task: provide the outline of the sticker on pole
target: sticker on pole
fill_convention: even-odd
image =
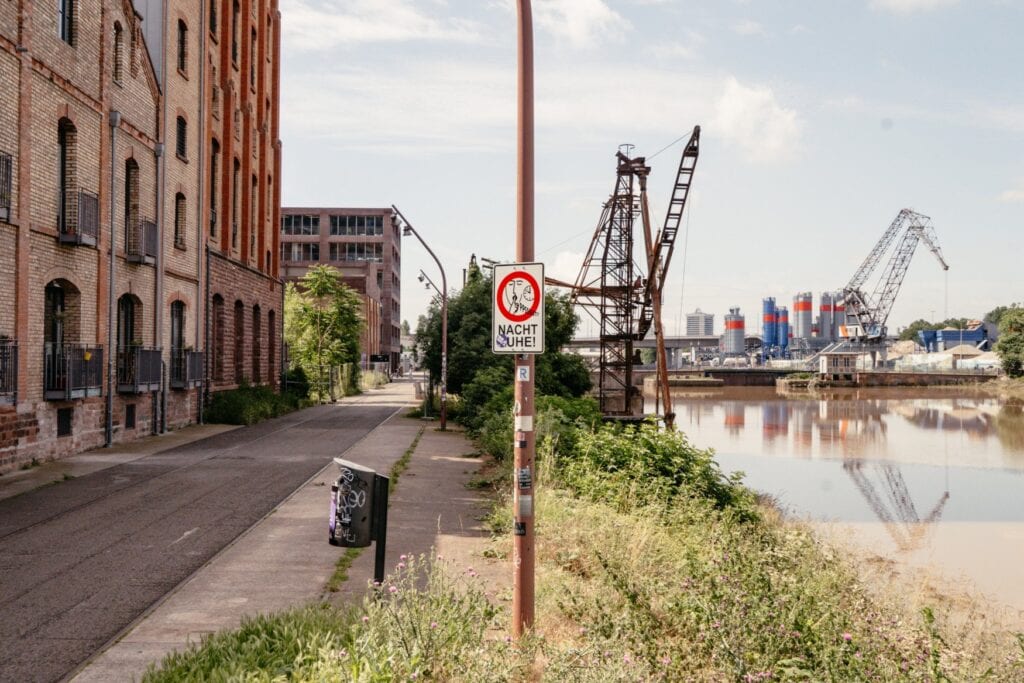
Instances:
[[[541,262],[494,265],[492,345],[493,353],[538,354],[544,351],[544,267]]]

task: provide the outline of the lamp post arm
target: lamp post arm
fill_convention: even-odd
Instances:
[[[442,352],[441,375],[441,403],[440,430],[445,432],[447,415],[446,405],[447,399],[447,327],[447,283],[446,274],[440,260],[398,208],[393,203],[391,207],[403,222],[404,226],[403,230],[407,229],[410,233],[414,235],[434,260],[440,270],[442,282],[441,292],[442,306]]]

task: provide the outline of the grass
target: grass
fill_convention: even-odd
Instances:
[[[29,461],[24,462],[19,468],[20,470],[24,471],[35,468],[40,466],[40,462],[35,456]]]
[[[642,429],[575,434],[572,448],[564,449],[564,432],[551,432],[539,449],[536,496],[537,564],[536,630],[513,645],[506,639],[507,605],[488,599],[472,568],[457,572],[438,557],[402,558],[379,592],[372,592],[360,606],[343,609],[313,607],[247,622],[237,631],[213,636],[191,653],[170,656],[146,681],[215,680],[319,681],[323,680],[604,681],[931,681],[1024,680],[1024,635],[1005,634],[968,638],[940,607],[915,610],[896,595],[873,592],[861,581],[856,566],[801,525],[783,521],[772,509],[758,504],[736,479],[721,475],[709,452],[697,449],[681,438]],[[488,521],[496,533],[488,553],[495,558],[511,556],[511,510],[506,462],[485,473],[499,495]]]

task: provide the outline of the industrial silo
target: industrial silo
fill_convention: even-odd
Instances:
[[[784,356],[788,348],[790,331],[788,308],[780,306],[777,310],[777,319],[778,323],[777,328],[778,344]]]
[[[776,303],[773,297],[763,299],[763,348],[767,351],[778,344],[777,333]]]
[[[726,355],[740,355],[745,354],[745,319],[740,313],[740,308],[730,308],[730,312],[725,317],[725,331],[723,337],[723,350]]]
[[[833,295],[828,292],[821,293],[820,312],[819,335],[823,340],[831,341],[834,337],[834,302]]]
[[[834,300],[833,309],[834,313],[833,318],[833,340],[840,340],[843,336],[839,329],[846,326],[845,300],[842,292],[836,292]]]
[[[794,338],[805,339],[810,339],[812,335],[812,305],[813,301],[811,292],[798,293],[794,298],[793,305],[794,316],[793,325],[793,334]]]

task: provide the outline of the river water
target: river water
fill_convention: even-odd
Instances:
[[[902,565],[938,573],[971,591],[1016,610],[1024,610],[1024,411],[991,398],[956,396],[946,390],[859,390],[825,396],[779,395],[771,388],[726,388],[673,394],[677,425],[696,446],[713,448],[724,471],[743,470],[748,486],[772,496],[788,514],[818,524]]]

